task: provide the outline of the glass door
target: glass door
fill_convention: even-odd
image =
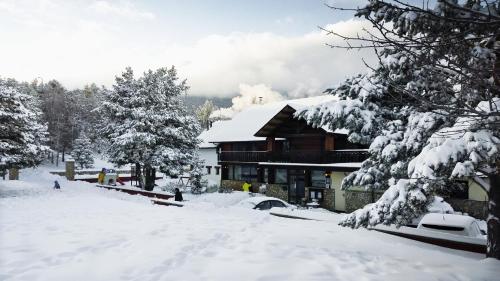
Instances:
[[[305,177],[304,170],[289,170],[289,202],[291,203],[300,204],[302,203],[302,199],[305,198]]]

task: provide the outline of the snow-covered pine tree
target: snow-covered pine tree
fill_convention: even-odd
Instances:
[[[350,44],[339,48],[374,48],[381,62],[367,74],[356,76],[327,91],[340,97],[341,101],[328,103],[297,114],[315,126],[343,127],[349,129],[349,139],[354,142],[370,144],[370,158],[363,163],[360,170],[349,175],[343,182],[343,187],[362,186],[369,188],[388,188],[377,202],[346,216],[340,224],[355,227],[379,224],[404,224],[425,211],[434,194],[450,187],[452,180],[475,176],[478,171],[489,176],[492,183],[489,189],[488,246],[488,256],[500,259],[500,190],[496,162],[499,158],[500,132],[500,1],[466,1],[462,3],[449,0],[437,1],[435,8],[419,7],[399,1],[381,1],[373,0],[365,7],[355,10],[358,16],[363,17],[372,23],[376,32],[371,32],[366,36],[347,37],[331,31],[333,35],[346,39]]]
[[[0,78],[0,163],[5,168],[18,168],[31,167],[40,163],[43,158],[43,153],[49,149],[45,144],[47,140],[47,128],[41,121],[41,112],[36,106],[35,97],[30,96],[21,92],[20,86],[15,80],[5,80]]]
[[[195,194],[199,194],[203,192],[203,188],[201,180],[204,173],[203,169],[204,165],[204,160],[199,159],[199,155],[198,150],[195,152],[195,156],[192,160],[191,163],[190,176],[192,185],[191,189],[191,193]]]
[[[56,164],[58,166],[59,157],[59,153],[62,152],[62,160],[64,161],[66,151],[70,150],[73,139],[73,129],[76,128],[75,123],[77,119],[75,114],[77,111],[75,96],[64,88],[63,85],[56,80],[52,80],[47,83],[40,86],[39,93],[39,97],[41,101],[41,106],[44,118],[48,126],[50,146],[53,150],[57,151]]]
[[[210,116],[214,111],[218,109],[212,102],[211,100],[206,100],[204,104],[200,106],[196,109],[196,114],[197,118],[201,125],[203,130],[207,130],[210,129],[211,123]]]
[[[156,166],[164,173],[175,175],[182,173],[184,167],[192,164],[193,159],[196,159],[196,149],[199,142],[197,138],[200,128],[195,118],[189,114],[184,106],[180,97],[188,88],[185,81],[179,81],[175,67],[161,68],[155,71],[146,71],[140,79],[135,79],[131,68],[127,68],[123,75],[117,78],[112,90],[107,94],[101,110],[108,118],[107,122],[102,131],[109,143],[108,153],[111,161],[119,165],[135,163],[138,171],[143,167],[145,178],[144,189],[152,190],[154,185]]]
[[[94,163],[93,155],[92,146],[91,142],[89,138],[88,139],[84,133],[83,135],[76,139],[73,144],[73,148],[71,154],[72,158],[75,160],[76,164],[80,166],[81,169],[86,168],[92,168]]]

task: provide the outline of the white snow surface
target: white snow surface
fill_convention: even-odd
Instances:
[[[228,194],[184,195],[190,201],[182,208],[153,205],[148,198],[97,188],[92,184],[80,182],[69,182],[60,177],[48,174],[45,169],[23,171],[22,181],[0,181],[0,280],[345,280],[432,280],[489,281],[498,280],[500,264],[498,260],[484,259],[484,255],[447,249],[381,233],[361,229],[355,230],[338,226],[335,221],[314,221],[296,220],[270,216],[268,212],[238,208],[236,203],[249,196],[241,191]],[[62,190],[52,190],[53,183],[56,179],[61,183]],[[341,215],[329,214],[333,218]]]

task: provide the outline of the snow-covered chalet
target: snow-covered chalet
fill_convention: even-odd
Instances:
[[[345,130],[341,129],[315,128],[307,124],[305,120],[295,118],[293,113],[336,97],[328,95],[253,106],[235,115],[232,120],[215,122],[211,129],[201,134],[203,159],[208,160],[207,170],[211,181],[220,180],[220,187],[241,190],[244,181],[250,181],[255,191],[262,185],[266,185],[266,195],[276,197],[295,204],[302,204],[313,200],[319,202],[322,207],[333,211],[350,212],[378,199],[384,191],[366,191],[361,188],[351,188],[346,191],[340,189],[343,178],[360,167],[362,161],[368,157],[367,147],[348,142]],[[474,199],[483,198],[478,206],[483,206],[484,194],[474,182],[470,181],[468,190],[459,199],[468,204]]]
[[[331,96],[320,96],[311,98],[299,99],[254,106],[235,115],[233,119],[216,123],[200,137],[203,141],[202,150],[208,151],[215,146],[218,165],[212,165],[206,170],[220,169],[221,187],[240,190],[245,180],[250,181],[255,190],[265,184],[267,195],[277,197],[289,202],[299,204],[314,199],[327,209],[339,211],[348,211],[361,206],[346,206],[345,192],[340,189],[341,181],[346,175],[360,167],[360,163],[367,157],[367,148],[348,142],[344,129],[332,131],[325,128],[313,128],[304,121],[294,118],[294,113],[306,107],[315,105],[322,101],[335,98]],[[214,157],[208,155],[204,158]]]

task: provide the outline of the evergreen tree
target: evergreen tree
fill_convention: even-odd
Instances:
[[[73,149],[71,153],[72,158],[74,159],[77,165],[80,165],[81,169],[86,168],[92,168],[94,163],[92,147],[91,140],[84,135],[74,141],[73,145]]]
[[[83,89],[78,89],[74,90],[69,93],[73,98],[76,105],[72,113],[72,118],[75,119],[73,131],[73,137],[79,136],[82,132],[90,139],[93,146],[99,141],[100,137],[97,129],[103,125],[102,115],[97,110],[103,99],[102,97],[106,89],[97,87],[94,83],[89,85],[85,85]]]
[[[196,109],[196,115],[198,120],[201,125],[203,130],[207,130],[210,128],[211,124],[210,116],[217,108],[212,102],[211,100],[206,100],[204,104],[200,106]]]
[[[17,82],[13,80],[6,80],[0,79],[0,164],[5,168],[9,168],[13,167],[18,168],[31,167],[39,164],[42,160],[43,153],[48,149],[45,145],[47,132],[46,127],[41,121],[41,112],[36,106],[35,98],[21,92],[23,90]]]
[[[50,147],[58,153],[56,161],[58,165],[59,156],[59,152],[62,152],[62,160],[64,161],[65,152],[70,149],[75,135],[75,130],[78,128],[74,125],[78,120],[75,115],[77,111],[77,105],[75,97],[72,92],[67,91],[57,80],[52,80],[40,87],[39,94],[41,102],[44,119],[47,122],[50,142]]]
[[[369,189],[388,188],[378,201],[346,216],[341,225],[356,227],[380,224],[405,224],[425,211],[436,193],[450,188],[453,180],[474,177],[478,171],[490,177],[488,231],[488,256],[500,258],[500,190],[496,162],[499,158],[500,116],[500,1],[467,1],[463,3],[447,0],[437,1],[435,8],[419,7],[398,1],[387,2],[373,0],[365,7],[355,10],[357,15],[370,21],[379,33],[371,32],[366,36],[346,37],[333,31],[329,33],[349,41],[348,46],[332,46],[350,48],[374,48],[379,57],[379,65],[373,68],[371,72],[348,79],[339,86],[327,91],[340,97],[340,101],[326,104],[297,114],[313,125],[347,128],[349,132],[349,141],[370,144],[370,158],[362,163],[361,169],[345,178],[342,187],[363,186]]]
[[[194,117],[190,116],[182,103],[180,96],[188,89],[185,81],[179,81],[176,70],[172,67],[145,72],[139,79],[135,79],[131,68],[127,68],[121,77],[116,77],[116,83],[108,94],[101,110],[109,118],[102,132],[110,144],[108,153],[111,161],[119,165],[135,163],[139,173],[143,167],[145,178],[144,188],[151,191],[154,186],[156,167],[166,174],[177,175],[181,173],[184,166],[191,165],[196,157],[196,150],[198,142],[199,126]],[[144,183],[140,182],[141,188]]]
[[[191,189],[191,193],[195,194],[199,194],[203,192],[203,188],[201,180],[204,173],[203,169],[204,167],[204,160],[201,160],[199,157],[198,151],[195,152],[195,157],[193,158],[191,162],[190,177],[192,185]]]

